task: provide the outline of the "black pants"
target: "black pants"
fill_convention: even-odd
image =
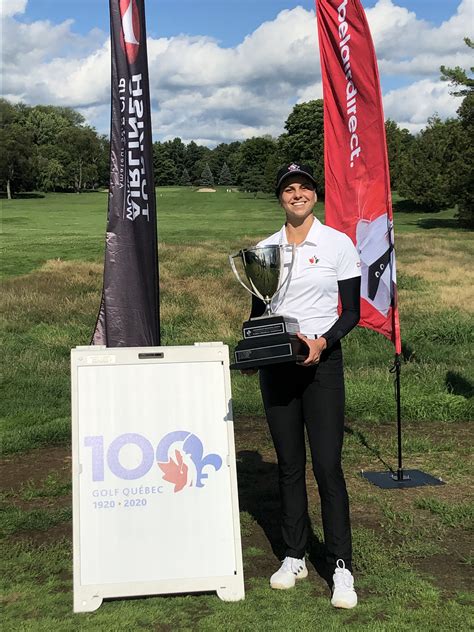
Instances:
[[[341,465],[341,456],[344,428],[344,384],[342,350],[339,342],[323,353],[319,364],[308,368],[288,363],[260,368],[260,385],[267,418],[278,459],[280,493],[282,512],[282,533],[286,548],[286,555],[297,558],[304,558],[308,535],[307,493],[305,480],[306,458],[304,429],[306,425],[311,454],[313,470],[318,486],[321,503],[322,518],[328,565],[335,566],[337,558],[344,560],[346,567],[352,570],[351,560],[352,552],[348,497]]]

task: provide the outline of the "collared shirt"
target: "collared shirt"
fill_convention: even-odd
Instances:
[[[338,281],[361,276],[359,255],[350,238],[345,234],[323,224],[315,217],[305,240],[294,248],[294,261],[291,267],[292,248],[288,243],[285,225],[277,232],[260,242],[257,246],[274,245],[288,246],[285,250],[285,273],[282,288],[274,297],[272,303],[272,310],[279,314],[298,318],[301,333],[309,337],[319,336],[327,332],[338,319]]]

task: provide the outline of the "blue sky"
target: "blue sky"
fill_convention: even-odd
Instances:
[[[314,8],[314,0],[146,0],[147,26],[149,36],[157,37],[168,37],[182,33],[193,35],[208,35],[217,39],[225,46],[234,46],[263,22],[272,19],[282,10],[301,6],[309,11]],[[58,23],[68,19],[74,19],[74,30],[83,35],[95,27],[105,31],[109,29],[108,0],[35,0],[29,2],[21,21],[28,22],[45,19]],[[416,13],[417,17],[438,25],[453,14],[459,4],[458,0],[399,0],[398,5]],[[363,2],[364,9],[373,7],[376,3],[372,0]]]
[[[322,96],[320,69],[313,0],[146,0],[147,25],[154,135],[156,139],[181,138],[211,145],[263,134],[279,135],[293,104]],[[108,133],[110,101],[109,88],[110,61],[108,0],[7,0],[3,6],[2,25],[4,37],[2,74],[4,95],[11,100],[29,103],[49,103],[75,107],[101,132]],[[441,117],[453,116],[459,103],[449,95],[449,87],[438,80],[440,64],[468,66],[473,65],[462,37],[473,36],[473,0],[362,0],[370,24],[378,58],[386,116],[416,133],[436,111]],[[296,67],[293,61],[296,49],[299,61]]]

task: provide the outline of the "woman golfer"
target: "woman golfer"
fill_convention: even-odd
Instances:
[[[283,315],[297,317],[300,327],[300,337],[308,347],[308,357],[301,364],[285,363],[260,368],[260,386],[267,419],[278,461],[282,533],[286,548],[286,555],[281,566],[270,578],[271,588],[288,589],[294,587],[296,580],[305,578],[308,574],[305,559],[309,525],[305,477],[306,455],[304,430],[306,426],[314,473],[319,491],[326,551],[326,561],[333,576],[332,605],[341,608],[353,608],[357,603],[357,596],[353,586],[351,533],[348,497],[341,462],[344,425],[344,382],[342,353],[340,340],[358,323],[360,311],[360,263],[358,253],[348,236],[321,223],[312,213],[317,199],[313,174],[309,166],[292,163],[279,170],[276,181],[276,192],[287,219],[281,229],[257,245],[294,244],[296,257],[288,284],[273,298],[273,310]],[[252,317],[263,314],[264,304],[255,298],[252,308]],[[338,314],[338,298],[342,308]]]

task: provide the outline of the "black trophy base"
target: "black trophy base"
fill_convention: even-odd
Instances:
[[[295,334],[283,333],[242,340],[238,344],[235,350],[235,361],[229,368],[240,370],[253,368],[257,368],[268,365],[289,362],[301,362],[308,356],[308,348]]]
[[[259,338],[264,338],[281,334],[296,334],[299,330],[299,324],[297,318],[280,315],[265,315],[259,317],[253,318],[243,323],[242,332],[244,340]]]

